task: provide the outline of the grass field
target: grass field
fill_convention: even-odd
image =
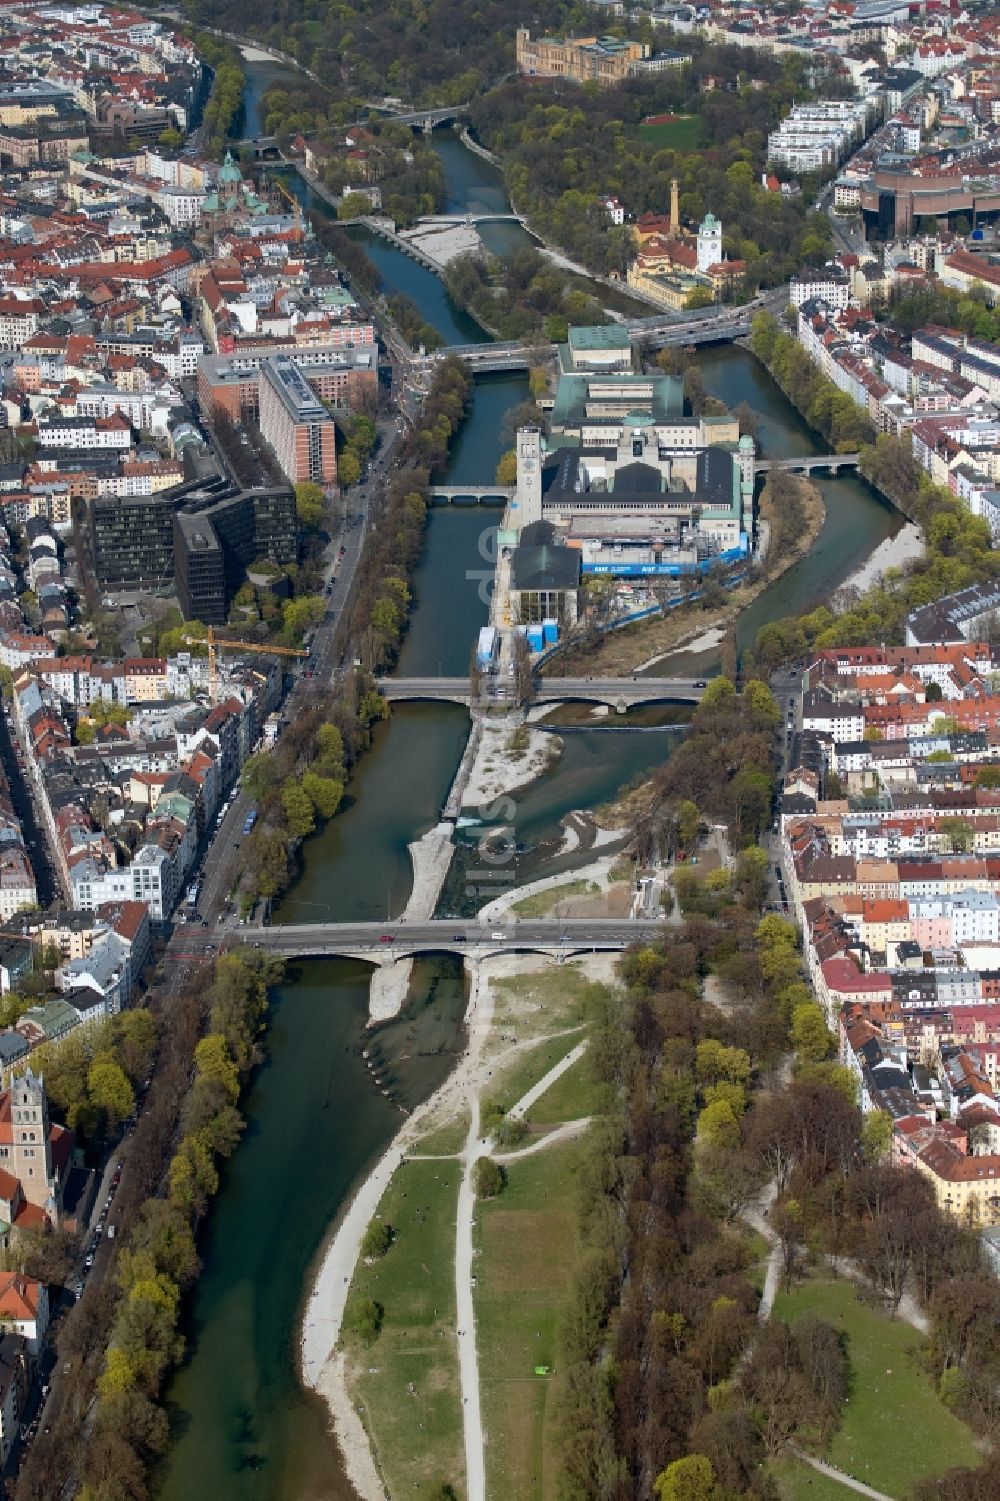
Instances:
[[[952,1466],[979,1462],[971,1432],[939,1400],[930,1379],[918,1361],[923,1338],[915,1329],[859,1302],[852,1283],[810,1280],[788,1294],[780,1293],[775,1303],[774,1315],[790,1320],[810,1309],[846,1335],[851,1383],[842,1425],[832,1440],[826,1457],[833,1465],[895,1498],[904,1498],[916,1480],[940,1474]],[[826,1495],[801,1476],[795,1482],[799,1489],[788,1490],[790,1501],[809,1495],[827,1501]]]
[[[552,1125],[606,1112],[609,1103],[607,1086],[594,1078],[591,1056],[588,1052],[555,1081],[529,1110],[528,1119],[532,1125]]]
[[[395,1175],[380,1207],[380,1215],[394,1227],[395,1240],[385,1257],[369,1266],[359,1263],[352,1285],[344,1324],[353,1395],[360,1402],[389,1494],[399,1497],[447,1482],[464,1496],[464,1459],[455,1332],[454,1245],[460,1170],[458,1163],[408,1161]],[[384,1307],[381,1334],[368,1348],[353,1331],[359,1299],[369,1295]]]
[[[420,1138],[414,1149],[415,1155],[457,1154],[464,1146],[468,1134],[469,1124],[469,1113],[464,1109],[460,1118],[429,1129],[427,1134]]]
[[[486,1462],[488,1496],[519,1501],[555,1501],[561,1467],[556,1416],[558,1400],[558,1331],[567,1292],[579,1252],[575,1176],[583,1143],[564,1143],[508,1166],[508,1184],[498,1199],[483,1202],[477,1212],[477,1283],[475,1298],[484,1422],[487,1432]],[[549,1376],[535,1376],[537,1364],[554,1368]]]
[[[789,1457],[770,1463],[770,1471],[777,1482],[782,1501],[851,1501],[857,1493],[837,1481],[819,1474],[804,1462]]]
[[[523,1049],[518,1049],[516,1058],[503,1069],[494,1071],[492,1077],[487,1080],[483,1093],[483,1102],[497,1106],[505,1112],[518,1102],[545,1074],[583,1040],[586,1032],[581,1028],[545,1041],[526,1044]]]
[[[580,1023],[586,1017],[586,1005],[583,998],[589,983],[579,964],[570,962],[562,965],[531,971],[507,978],[499,977],[490,981],[494,999],[494,1014],[498,1031],[516,1022],[518,1035],[524,1038],[534,1035],[542,1035]]]
[[[694,150],[701,144],[701,119],[697,116],[683,116],[670,123],[654,125],[640,125],[637,130],[642,139],[651,141],[658,146],[678,150]]]
[[[513,904],[512,910],[520,916],[528,918],[543,918],[552,912],[563,900],[587,894],[598,889],[593,883],[583,879],[576,879],[526,897]]]

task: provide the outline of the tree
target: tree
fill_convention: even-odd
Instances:
[[[975,833],[972,825],[962,818],[955,816],[946,816],[938,820],[938,830],[941,836],[947,840],[953,853],[968,853],[972,850],[974,845]]]
[[[301,481],[295,485],[295,499],[296,513],[299,523],[305,528],[316,531],[322,527],[327,517],[327,505],[326,498],[320,486],[311,481]]]
[[[514,686],[516,701],[521,704],[529,704],[534,688],[533,673],[530,649],[525,635],[518,633],[514,637],[513,663],[514,667]]]
[[[373,1219],[368,1226],[362,1241],[361,1253],[364,1258],[371,1260],[380,1259],[386,1254],[392,1243],[392,1228],[383,1221],[378,1219]]]
[[[329,777],[322,776],[313,770],[307,770],[302,776],[301,785],[311,802],[317,816],[325,820],[334,816],[340,805],[343,796],[344,786],[343,781]]]
[[[744,700],[753,713],[776,724],[781,720],[781,712],[771,690],[767,684],[757,679],[752,679],[746,683],[743,692]]]
[[[369,1295],[360,1299],[355,1310],[354,1326],[363,1343],[367,1346],[373,1345],[380,1332],[384,1315],[384,1308]]]
[[[701,710],[732,698],[735,696],[735,687],[729,679],[723,676],[717,676],[709,680],[706,687],[703,691],[700,706]]]
[[[372,204],[370,196],[362,192],[351,192],[343,197],[338,205],[337,216],[338,220],[351,220],[367,216],[372,213]]]
[[[512,448],[503,453],[497,465],[495,479],[497,484],[506,487],[511,487],[517,484],[517,459],[516,450]]]
[[[104,1112],[113,1127],[134,1113],[135,1096],[127,1076],[121,1066],[112,1056],[102,1056],[94,1060],[88,1072],[87,1089],[93,1104]]]
[[[738,1147],[740,1138],[739,1120],[730,1102],[724,1099],[717,1099],[705,1106],[698,1118],[698,1136],[710,1147],[717,1150],[733,1151]]]
[[[866,1163],[877,1164],[886,1161],[891,1151],[893,1127],[892,1116],[885,1110],[878,1109],[868,1112],[864,1117],[860,1138],[863,1157]]]
[[[342,488],[348,488],[357,484],[360,479],[362,469],[361,462],[353,448],[348,446],[343,449],[338,458],[338,480]]]
[[[282,612],[284,630],[293,636],[301,638],[307,630],[318,623],[324,616],[326,608],[325,602],[322,596],[301,595],[297,598],[285,601]]]
[[[194,1059],[198,1077],[216,1084],[231,1103],[235,1103],[240,1094],[240,1083],[237,1067],[227,1045],[225,1037],[218,1033],[210,1033],[196,1045]]]
[[[259,752],[248,758],[244,765],[242,774],[244,789],[254,800],[263,801],[271,789],[276,785],[278,778],[277,766],[269,753]]]
[[[312,801],[301,782],[288,781],[283,788],[281,798],[285,819],[292,838],[303,838],[312,833],[315,827],[315,821]]]
[[[532,398],[536,400],[547,395],[549,387],[548,375],[544,366],[531,367],[529,378],[529,388]]]
[[[673,1462],[656,1477],[653,1487],[659,1501],[715,1501],[716,1494],[715,1473],[710,1460],[703,1455],[693,1454]]]
[[[502,1191],[505,1184],[505,1174],[501,1166],[490,1157],[481,1156],[476,1161],[473,1173],[474,1192],[478,1198],[494,1198]]]
[[[791,1036],[793,1045],[802,1060],[813,1062],[822,1062],[830,1056],[834,1043],[834,1039],[827,1026],[822,1008],[816,1002],[808,1002],[796,1006],[792,1018]]]
[[[695,803],[688,799],[684,799],[677,805],[674,815],[677,831],[677,839],[684,850],[690,849],[694,844],[697,838],[701,823],[699,811]]]

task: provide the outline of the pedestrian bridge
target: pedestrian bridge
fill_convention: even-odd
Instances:
[[[379,968],[423,955],[449,953],[475,961],[510,953],[539,953],[565,958],[578,954],[601,951],[617,952],[638,941],[653,941],[663,926],[660,919],[639,918],[545,919],[518,922],[506,917],[485,923],[466,919],[394,920],[383,923],[321,923],[247,927],[240,935],[240,941],[287,958],[355,958]],[[218,944],[221,933],[205,933],[205,942]]]
[[[481,504],[504,505],[515,495],[515,487],[507,487],[494,484],[490,486],[448,485],[434,485],[428,487],[428,493],[432,501],[450,503],[458,501],[473,501]]]
[[[503,222],[525,224],[524,217],[514,212],[477,212],[472,211],[465,213],[446,213],[421,216],[416,222],[416,226],[421,228],[456,225],[477,225],[483,223]]]
[[[843,469],[857,469],[861,455],[857,452],[845,454],[829,454],[761,460],[755,463],[755,472],[762,475],[771,472],[783,472],[810,475],[817,470],[825,470],[836,473]]]
[[[627,678],[572,678],[540,677],[535,679],[532,694],[532,704],[574,701],[603,704],[621,713],[636,705],[674,701],[700,701],[706,683],[702,680],[643,677]],[[422,700],[437,700],[469,704],[471,700],[469,677],[441,677],[416,678],[389,677],[378,680],[379,691],[391,702]],[[513,695],[513,687],[500,682],[496,686],[504,696],[499,700],[487,690],[477,702],[506,704],[508,694]]]

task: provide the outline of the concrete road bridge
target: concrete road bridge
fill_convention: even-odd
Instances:
[[[238,151],[243,152],[251,152],[255,159],[270,154],[280,155],[277,136],[258,136],[243,139],[235,143]]]
[[[726,308],[719,315],[704,319],[678,319],[678,315],[628,321],[626,325],[633,339],[640,340],[650,349],[672,346],[686,347],[731,340],[749,334],[751,319],[750,310]],[[551,354],[554,346],[543,344],[498,341],[494,343],[444,347],[424,356],[413,355],[412,365],[430,369],[443,358],[456,357],[465,361],[473,371],[489,372],[532,368]],[[408,241],[399,239],[399,247],[419,260],[423,254]],[[390,236],[383,228],[371,225],[394,243],[399,237]]]
[[[845,454],[830,454],[762,460],[755,463],[755,473],[766,474],[770,472],[782,472],[809,475],[818,470],[824,470],[836,473],[843,469],[855,469],[859,466],[860,454],[856,452]]]
[[[532,696],[532,704],[575,701],[602,704],[621,712],[641,704],[682,701],[699,702],[705,687],[705,681],[683,678],[572,678],[540,677],[535,680]],[[469,678],[429,677],[419,678],[386,677],[378,680],[378,688],[390,702],[434,700],[469,704],[471,699]],[[504,683],[499,683],[501,691],[509,691]]]
[[[381,967],[424,954],[447,953],[479,961],[492,956],[513,953],[539,953],[565,957],[585,952],[619,951],[638,941],[653,939],[662,929],[662,919],[549,919],[513,921],[506,917],[484,924],[466,919],[346,923],[321,923],[247,927],[233,935],[238,941],[288,958],[350,957]],[[230,929],[207,929],[192,934],[192,945],[217,951]]]
[[[468,103],[421,110],[388,113],[384,118],[391,123],[407,125],[415,127],[419,126],[428,132],[438,125],[463,118],[468,112],[470,107]]]

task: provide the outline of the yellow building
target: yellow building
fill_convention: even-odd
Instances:
[[[916,1157],[915,1166],[931,1181],[939,1208],[965,1223],[974,1226],[991,1226],[1000,1223],[1000,1155],[964,1155],[949,1142],[941,1141],[928,1146]]]
[[[610,36],[569,37],[545,36],[532,40],[528,28],[519,28],[516,35],[516,58],[519,71],[529,76],[560,77],[579,82],[595,81],[601,85],[609,85],[628,79],[636,70],[636,65],[651,56],[651,49],[648,45],[624,40]]]

